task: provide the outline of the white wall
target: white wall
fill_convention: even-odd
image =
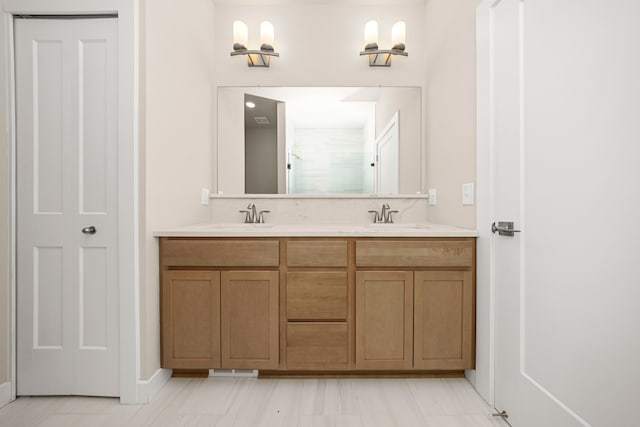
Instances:
[[[157,239],[152,237],[152,230],[165,226],[204,222],[210,218],[210,208],[199,206],[201,187],[210,187],[213,128],[215,93],[211,81],[214,73],[212,47],[214,20],[213,3],[209,0],[194,0],[182,1],[179,6],[171,0],[148,0],[145,5],[146,107],[145,129],[146,183],[145,202],[146,218],[145,231],[146,261],[141,267],[146,270],[146,282],[141,283],[140,296],[141,377],[146,380],[160,367],[159,314],[159,280]]]
[[[475,182],[476,172],[476,103],[475,10],[480,0],[429,0],[426,7],[425,42],[426,82],[425,87],[425,132],[427,144],[426,155],[426,187],[438,189],[437,206],[429,206],[429,220],[433,222],[475,228],[476,214],[475,206],[461,206],[461,186],[465,183]]]

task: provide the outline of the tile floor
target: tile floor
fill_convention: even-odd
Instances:
[[[385,427],[424,427],[506,427],[506,422],[491,416],[492,410],[465,379],[268,379],[215,377],[204,379],[171,379],[149,405],[120,405],[116,398],[55,397],[21,398],[0,410],[0,427],[37,426],[91,427],[96,426],[209,426],[232,427],[286,426]]]

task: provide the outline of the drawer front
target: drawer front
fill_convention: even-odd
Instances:
[[[399,240],[395,241],[391,240],[381,241],[376,240],[366,241],[357,240],[356,245],[356,266],[362,267],[471,267],[474,263],[474,240],[455,240],[451,241],[437,240]]]
[[[289,322],[287,326],[286,348],[287,354],[287,369],[310,369],[317,370],[346,369],[348,362],[348,328],[346,323],[295,323]]]
[[[162,238],[161,243],[161,261],[164,266],[172,266],[203,267],[211,266],[220,267],[277,267],[279,263],[279,240],[223,240],[202,238],[192,239],[180,239]]]
[[[338,240],[334,241],[314,240],[306,240],[302,241],[287,241],[287,265],[290,267],[347,267],[347,242]]]
[[[347,287],[348,281],[346,272],[288,272],[287,277],[287,318],[298,320],[345,320],[347,315]]]

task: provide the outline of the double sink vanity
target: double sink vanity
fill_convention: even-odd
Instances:
[[[154,236],[159,237],[161,289],[161,365],[178,373],[207,373],[211,369],[250,369],[273,375],[367,374],[371,375],[458,372],[475,367],[475,230],[426,223],[428,198],[424,193],[424,141],[422,137],[421,87],[259,87],[219,87],[215,179],[211,223],[155,231]],[[272,115],[269,126],[255,126],[262,113]]]
[[[258,369],[262,375],[329,374],[417,374],[427,372],[458,372],[475,367],[475,231],[453,227],[419,223],[399,224],[348,224],[334,225],[223,223],[160,230],[154,233],[160,240],[161,298],[161,363],[163,368],[173,368],[175,373],[208,373],[208,369]]]

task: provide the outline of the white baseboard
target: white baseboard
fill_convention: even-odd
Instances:
[[[159,368],[150,379],[138,381],[137,404],[148,404],[171,377],[172,373],[172,369],[165,369]]]
[[[7,382],[0,384],[0,408],[4,407],[6,405],[11,402],[11,384],[10,382]]]

